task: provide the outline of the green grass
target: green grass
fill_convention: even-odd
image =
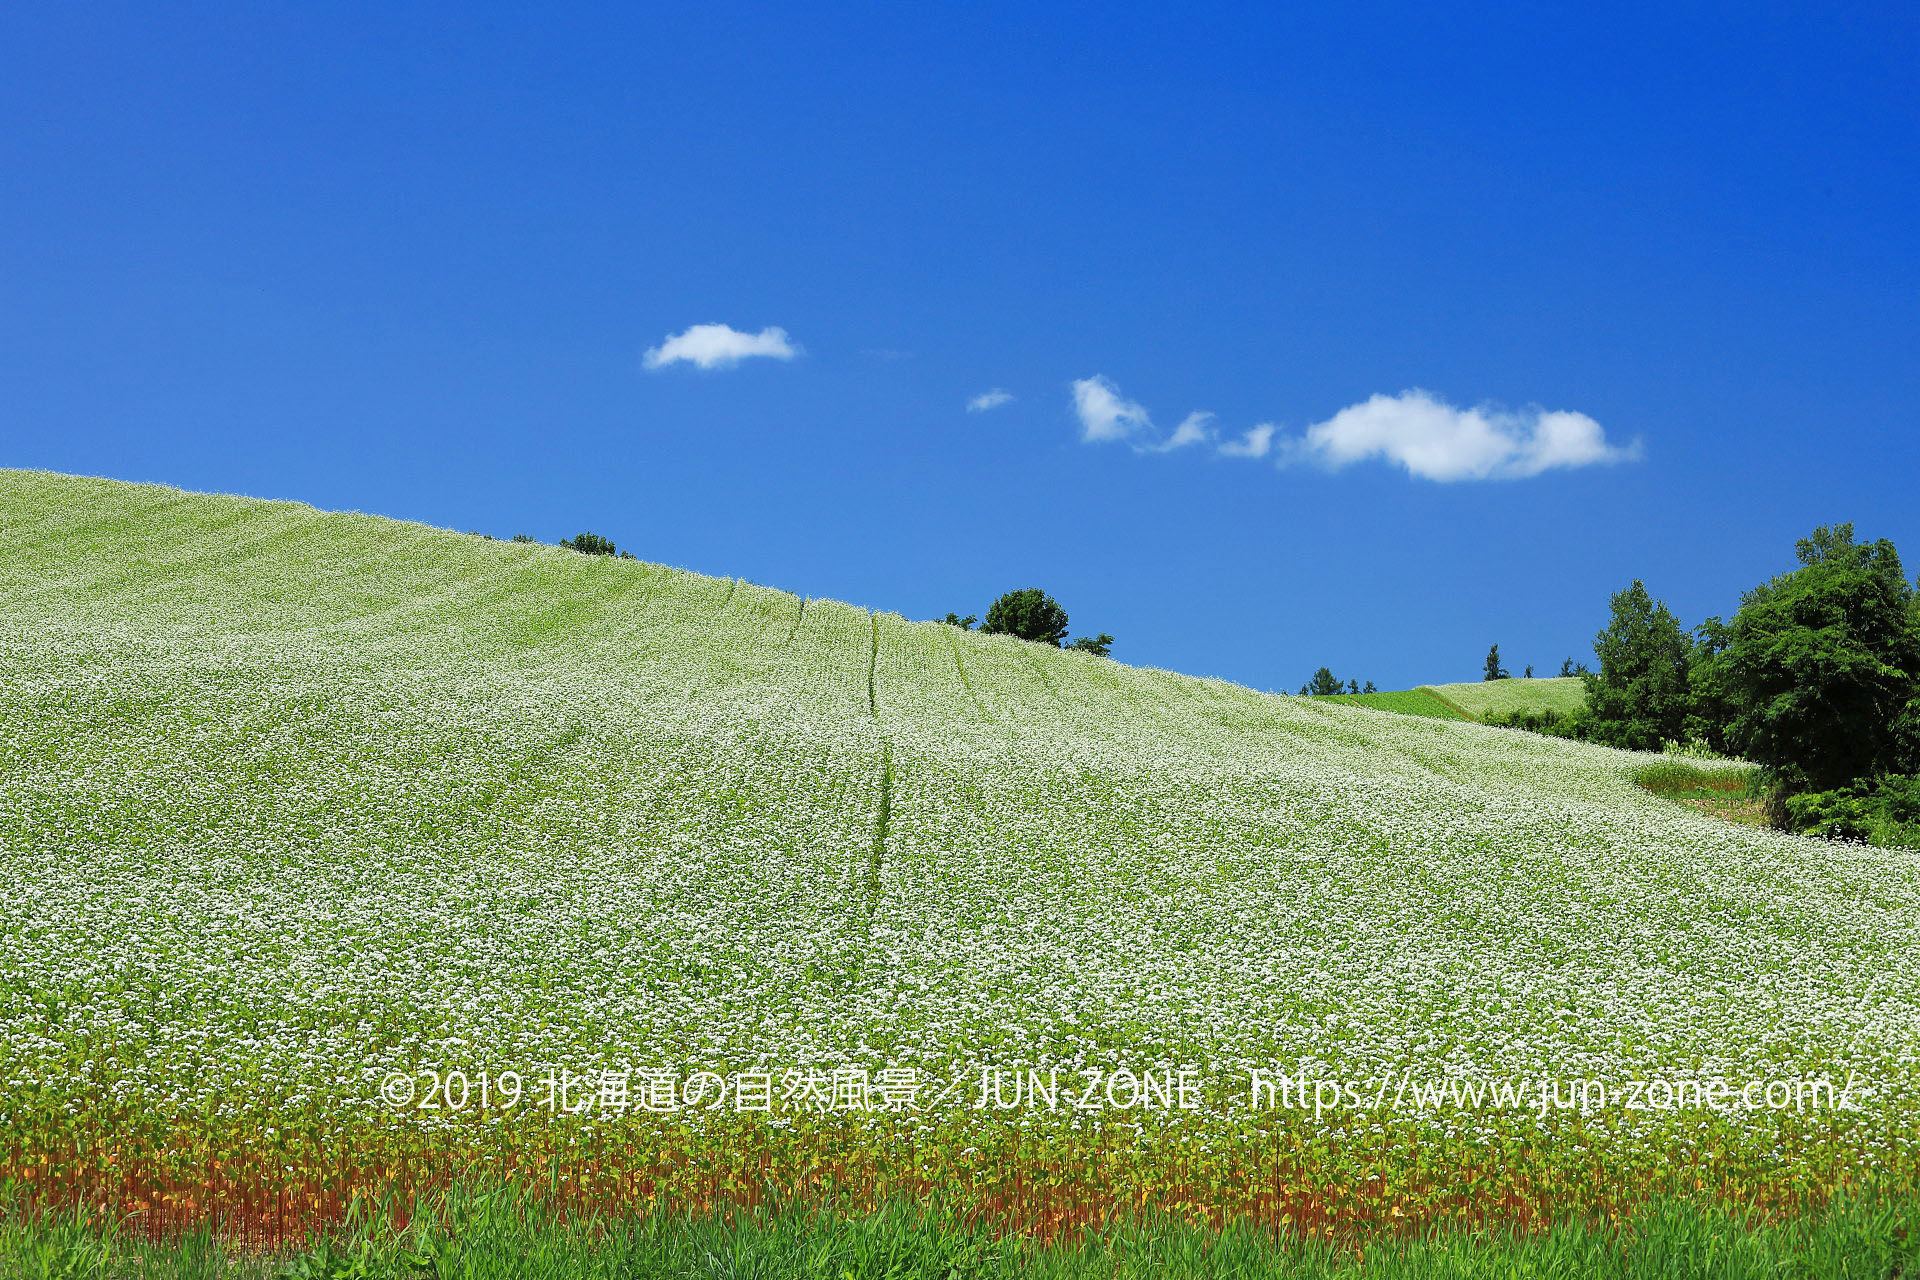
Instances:
[[[1506,714],[1518,711],[1555,710],[1567,715],[1577,711],[1585,704],[1585,684],[1578,676],[1532,679],[1515,679],[1422,686],[1420,691],[1430,693],[1463,710],[1472,718],[1483,718],[1490,714]]]
[[[1766,797],[1760,786],[1760,772],[1742,761],[1703,762],[1664,756],[1635,769],[1632,775],[1636,784],[1648,791],[1706,813],[1751,826],[1767,826]]]
[[[1401,714],[1441,719],[1464,719],[1460,713],[1425,689],[1371,693],[1327,695],[1324,700],[1372,708]]]
[[[1513,1277],[1576,1280],[1752,1280],[1901,1277],[1920,1265],[1920,1203],[1851,1198],[1791,1221],[1772,1222],[1730,1210],[1678,1201],[1650,1204],[1621,1224],[1567,1220],[1542,1231],[1417,1233],[1356,1249],[1238,1225],[1220,1229],[1161,1218],[1101,1227],[1050,1241],[1000,1235],[935,1204],[891,1202],[876,1210],[845,1212],[828,1205],[753,1212],[725,1219],[667,1214],[636,1220],[573,1217],[529,1206],[509,1195],[452,1195],[400,1217],[363,1208],[345,1228],[319,1240],[264,1254],[233,1249],[205,1230],[159,1244],[76,1215],[27,1216],[15,1208],[0,1219],[0,1268],[17,1280],[378,1280],[424,1277],[466,1280],[611,1280],[682,1277],[692,1280],[1024,1280],[1508,1280]]]

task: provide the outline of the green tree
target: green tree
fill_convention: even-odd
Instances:
[[[616,546],[611,540],[590,532],[583,532],[570,539],[562,539],[560,546],[585,554],[600,556],[612,556],[616,554]]]
[[[1101,657],[1109,656],[1114,637],[1106,633],[1100,633],[1095,636],[1077,636],[1067,644],[1066,648],[1088,652]]]
[[[1724,654],[1731,641],[1731,629],[1721,618],[1711,616],[1693,630],[1688,665],[1689,710],[1685,721],[1684,741],[1705,745],[1717,752],[1727,753],[1733,751],[1728,737],[1735,713]]]
[[[1911,736],[1920,684],[1920,607],[1891,541],[1856,544],[1851,523],[1821,527],[1795,545],[1801,567],[1748,591],[1726,632],[1724,650],[1714,656],[1715,672],[1733,716],[1726,735],[1733,748],[1766,769],[1774,787],[1776,814],[1793,795],[1838,789],[1855,781],[1915,767]]]
[[[1068,615],[1058,602],[1037,587],[1007,592],[994,602],[980,628],[983,633],[1007,634],[1038,643],[1060,646],[1068,631]]]
[[[1369,680],[1365,685],[1362,692],[1369,694],[1378,692],[1377,687],[1373,681]]]
[[[1498,644],[1494,644],[1490,649],[1485,662],[1483,680],[1491,681],[1510,678],[1510,673],[1501,666]]]
[[[941,621],[948,625],[956,626],[964,630],[971,630],[977,621],[977,616],[970,614],[962,617],[953,612],[948,612]]]
[[[1582,719],[1588,737],[1608,745],[1637,750],[1657,750],[1668,740],[1684,740],[1690,711],[1689,670],[1693,648],[1687,633],[1664,603],[1655,601],[1637,580],[1611,597],[1611,619],[1594,643],[1600,671],[1586,675],[1587,704]]]
[[[1325,666],[1317,669],[1309,683],[1303,687],[1302,692],[1316,696],[1324,696],[1338,694],[1345,691],[1345,685]]]

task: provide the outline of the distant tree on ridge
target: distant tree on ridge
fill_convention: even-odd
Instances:
[[[1494,644],[1490,649],[1485,662],[1483,681],[1492,681],[1510,678],[1510,673],[1501,666],[1498,644]]]
[[[1069,623],[1067,613],[1059,603],[1039,588],[1028,588],[1007,592],[994,602],[980,628],[983,633],[1012,635],[1020,639],[1059,647],[1067,635]]]

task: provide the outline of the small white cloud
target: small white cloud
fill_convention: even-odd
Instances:
[[[1334,469],[1375,457],[1404,467],[1410,474],[1437,482],[1530,477],[1547,470],[1626,461],[1641,456],[1638,442],[1622,448],[1610,444],[1597,421],[1581,413],[1532,409],[1512,411],[1492,406],[1459,409],[1427,392],[1415,389],[1393,396],[1377,394],[1308,429],[1299,440],[1289,442],[1285,452],[1288,458],[1303,458]]]
[[[1217,448],[1222,456],[1257,459],[1269,454],[1276,429],[1275,424],[1265,423],[1250,428],[1239,440],[1222,441]]]
[[[1157,451],[1165,452],[1208,441],[1215,435],[1210,425],[1214,415],[1206,412],[1193,412],[1184,419],[1164,444],[1157,446]]]
[[[696,324],[679,334],[669,336],[660,345],[645,352],[643,362],[647,369],[658,369],[677,362],[688,362],[702,369],[729,368],[746,358],[759,357],[789,360],[801,352],[783,328],[769,327],[755,334],[735,330],[726,324]]]
[[[969,399],[966,408],[969,413],[985,412],[1012,402],[1016,398],[1013,394],[1001,388],[995,388]]]
[[[1073,381],[1072,388],[1075,410],[1083,430],[1083,441],[1090,443],[1123,440],[1151,431],[1150,417],[1144,407],[1123,397],[1116,385],[1102,375],[1096,374],[1089,378]]]

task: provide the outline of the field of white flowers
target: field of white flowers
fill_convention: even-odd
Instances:
[[[646,1162],[657,1187],[698,1166],[714,1185],[776,1149],[875,1177],[906,1158],[926,1178],[1072,1180],[1130,1203],[1178,1180],[1184,1202],[1220,1206],[1328,1192],[1351,1206],[1469,1193],[1554,1205],[1676,1183],[1752,1192],[1911,1173],[1920,1147],[1920,865],[1911,852],[1831,845],[1716,821],[1633,786],[1634,756],[1533,735],[1271,695],[649,565],[275,503],[20,471],[0,474],[0,1051],[9,1083],[0,1110],[14,1174],[176,1161],[170,1171],[247,1161],[305,1179],[444,1149],[553,1162],[564,1147]],[[639,1106],[643,1077],[852,1070],[977,1079],[982,1068],[1194,1071],[1204,1102],[1168,1113],[977,1109],[970,1087],[877,1115],[793,1106]],[[1257,1068],[1343,1080],[1853,1080],[1855,1106],[1396,1112],[1387,1105],[1250,1112],[1243,1082]],[[396,1108],[385,1081],[492,1075],[632,1073],[631,1093],[569,1117],[538,1107]]]

